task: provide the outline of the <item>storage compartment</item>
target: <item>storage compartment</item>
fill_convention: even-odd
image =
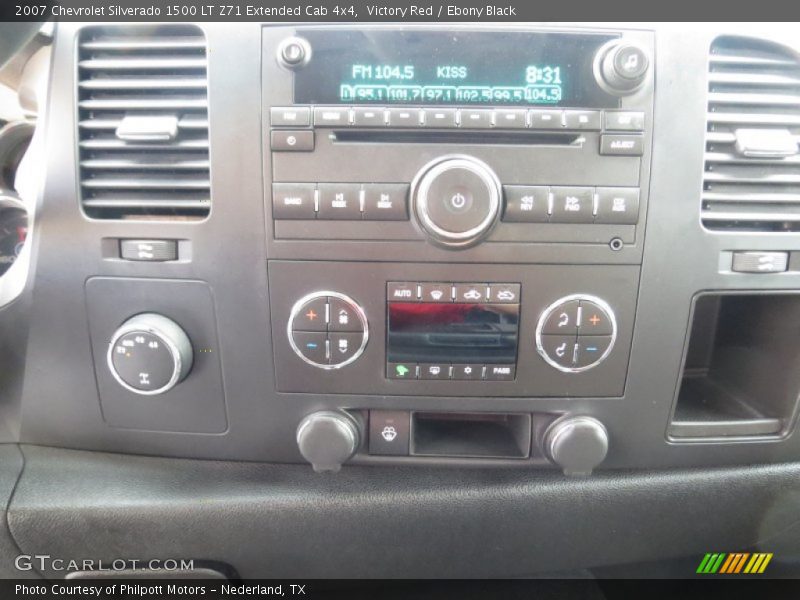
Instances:
[[[531,418],[529,414],[448,413],[428,412],[414,412],[412,416],[412,435],[411,454],[421,456],[496,458],[526,458],[530,455],[531,435]]]
[[[752,436],[778,436],[787,433],[793,419],[800,390],[800,294],[701,294],[696,298],[682,379],[673,418],[668,431],[671,438],[698,439]]]

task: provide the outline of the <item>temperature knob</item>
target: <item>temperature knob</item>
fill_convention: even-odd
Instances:
[[[632,93],[642,85],[645,80],[649,66],[649,61],[646,51],[637,45],[629,42],[616,40],[601,47],[596,56],[595,63],[595,75],[600,85],[615,95],[626,95]]]
[[[107,357],[108,367],[118,383],[131,392],[143,395],[154,395],[163,393],[169,390],[186,377],[192,367],[193,351],[190,339],[181,327],[173,321],[157,313],[143,313],[130,318],[115,332],[111,340]]]

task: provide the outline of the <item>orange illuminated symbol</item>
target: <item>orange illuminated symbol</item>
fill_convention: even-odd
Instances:
[[[596,326],[600,321],[601,320],[595,313],[589,320],[592,324],[592,325]]]
[[[317,313],[314,312],[313,309],[310,309],[305,315],[308,319],[312,321],[318,316]]]

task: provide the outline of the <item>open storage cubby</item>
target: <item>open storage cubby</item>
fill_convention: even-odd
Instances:
[[[702,439],[785,435],[792,423],[800,390],[800,294],[792,293],[705,293],[696,297],[689,340],[679,392],[668,434],[673,440],[698,440]]]

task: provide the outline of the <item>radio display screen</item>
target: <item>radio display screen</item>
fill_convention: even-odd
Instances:
[[[593,108],[618,108],[618,99],[599,87],[593,74],[593,60],[597,48],[617,36],[601,34],[546,33],[511,31],[420,31],[299,29],[297,34],[309,41],[312,51],[309,63],[297,70],[294,77],[294,102],[298,104],[473,105],[502,106],[563,106]]]
[[[387,362],[514,364],[517,356],[519,313],[519,304],[414,303],[388,302]]]

